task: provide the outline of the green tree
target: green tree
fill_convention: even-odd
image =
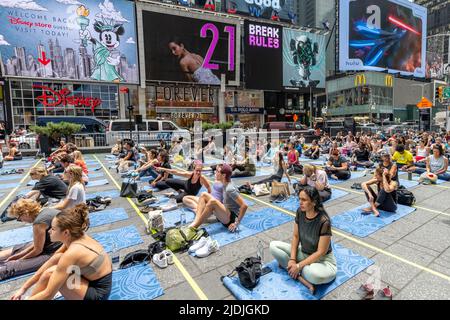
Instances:
[[[69,137],[81,131],[82,127],[81,125],[72,123],[65,122],[61,122],[57,123],[50,122],[43,126],[30,126],[30,130],[40,135],[45,135],[49,137],[53,142],[59,142],[64,137],[67,142]]]

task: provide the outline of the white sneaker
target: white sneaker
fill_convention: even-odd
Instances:
[[[211,240],[210,237],[202,237],[191,246],[188,250],[189,253],[193,253],[195,252],[202,247],[209,241]]]
[[[172,251],[168,249],[167,249],[162,252],[164,254],[165,254],[167,261],[168,265],[170,265],[174,264],[174,263],[173,259],[174,255]]]
[[[168,260],[166,255],[164,251],[163,252],[156,254],[153,256],[152,260],[158,267],[162,269],[167,267],[168,265]]]
[[[178,208],[178,203],[177,205],[176,199],[170,199],[166,205],[161,206],[161,208],[163,211],[164,212],[174,210]]]
[[[218,240],[215,240],[209,239],[206,244],[195,252],[196,256],[200,258],[203,258],[209,256],[210,254],[215,252],[219,250],[219,245],[217,241]]]

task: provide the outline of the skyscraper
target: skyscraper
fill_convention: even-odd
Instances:
[[[44,65],[41,63],[39,63],[38,68],[38,72],[40,76],[45,78],[47,77],[51,77],[53,72],[52,71],[52,63],[46,64],[48,65]],[[46,49],[42,43],[39,43],[37,47],[38,54],[38,58],[42,58],[43,57],[43,53],[46,52]]]
[[[17,70],[18,74],[15,75],[24,75],[24,71],[26,72],[28,68],[26,61],[26,57],[25,48],[23,47],[16,47],[14,48],[16,59],[17,57]]]
[[[66,71],[66,76],[71,79],[77,79],[78,75],[76,66],[76,62],[75,51],[71,48],[66,48],[64,58],[64,67]]]

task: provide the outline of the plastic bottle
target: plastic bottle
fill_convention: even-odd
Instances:
[[[113,244],[112,247],[111,259],[113,268],[113,270],[115,270],[119,269],[120,261],[120,253],[116,244]]]
[[[257,249],[257,257],[261,259],[262,263],[264,260],[264,246],[261,240],[258,242]]]

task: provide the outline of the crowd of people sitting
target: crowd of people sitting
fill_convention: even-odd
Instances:
[[[354,171],[361,170],[366,175],[373,171],[373,176],[361,184],[369,206],[363,211],[380,217],[380,211],[395,212],[398,206],[397,192],[400,186],[399,173],[416,173],[431,181],[435,178],[449,181],[448,164],[448,136],[441,136],[436,133],[419,133],[411,131],[405,134],[387,137],[382,134],[348,133],[331,137],[325,134],[306,145],[305,136],[293,134],[286,140],[256,141],[243,137],[235,137],[222,150],[212,136],[205,147],[196,142],[192,152],[189,144],[181,139],[172,142],[170,149],[163,140],[157,148],[149,149],[135,145],[133,141],[125,139],[117,142],[111,150],[118,173],[148,182],[151,187],[160,191],[171,189],[177,192],[172,195],[176,203],[191,209],[196,215],[189,228],[198,229],[213,215],[231,232],[237,231],[248,210],[248,205],[233,179],[255,176],[258,168],[270,165],[273,172],[267,171],[266,177],[258,181],[243,183],[252,192],[257,185],[266,185],[268,189],[287,180],[287,187],[292,186],[300,200],[291,244],[275,241],[270,244],[271,253],[290,276],[300,281],[314,293],[316,285],[330,282],[336,277],[337,267],[331,244],[331,221],[322,204],[333,196],[330,180],[350,180]],[[86,203],[86,187],[89,183],[87,166],[82,154],[74,144],[61,142],[59,148],[51,154],[45,167],[39,166],[31,169],[30,176],[36,182],[32,190],[9,206],[8,215],[20,222],[32,223],[33,229],[33,242],[0,251],[0,280],[31,272],[35,273],[12,298],[19,299],[33,286],[33,290],[29,299],[52,299],[58,291],[67,299],[108,299],[112,283],[112,267],[102,245],[86,234],[89,224],[89,209]],[[66,287],[67,279],[72,275],[64,271],[70,266],[77,266],[81,272],[81,285],[75,289]],[[206,165],[212,156],[222,160],[212,165]],[[212,241],[208,243],[211,251],[217,250],[218,243]],[[206,175],[206,166],[211,169],[213,176]],[[174,166],[176,156],[184,160]],[[293,177],[297,178],[297,183],[293,183]]]

